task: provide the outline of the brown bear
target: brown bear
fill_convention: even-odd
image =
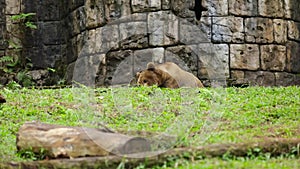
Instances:
[[[160,87],[174,88],[183,87],[204,87],[200,80],[195,76],[193,74],[183,70],[176,64],[171,62],[167,62],[162,64],[157,64],[156,66],[153,62],[149,62],[147,65],[147,69],[137,73],[136,77],[137,79],[137,84],[139,85],[143,85],[147,86],[156,85]]]
[[[140,85],[147,86],[151,86],[155,85],[159,87],[174,88],[178,88],[179,86],[177,82],[170,74],[155,67],[155,65],[151,62],[147,64],[147,69],[139,72],[136,75],[137,84]]]

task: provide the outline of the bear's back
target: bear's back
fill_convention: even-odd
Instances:
[[[177,64],[171,62],[167,62],[165,63],[156,65],[155,67],[164,71],[170,74],[177,82],[180,87],[203,87],[203,85],[199,79],[191,73],[188,72],[180,68]]]

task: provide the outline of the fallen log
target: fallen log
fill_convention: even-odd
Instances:
[[[99,129],[80,127],[70,127],[40,123],[26,123],[21,126],[17,134],[17,149],[19,152],[29,150],[37,154],[43,151],[48,158],[58,158],[62,157],[69,158],[81,157],[90,156],[106,156],[112,154],[122,155],[143,152],[150,151],[150,143],[145,139],[140,137],[136,137],[128,136],[123,134],[115,133],[107,129]]]
[[[268,153],[272,156],[277,156],[279,155],[293,152],[296,156],[300,156],[299,148],[300,146],[300,138],[286,139],[279,139],[268,139],[257,142],[237,144],[220,144],[197,147],[198,148],[175,148],[168,151],[158,152],[151,152],[153,156],[142,153],[140,154],[139,158],[126,158],[121,156],[117,156],[111,155],[103,157],[89,157],[70,159],[64,159],[46,160],[40,161],[22,162],[18,162],[0,163],[0,168],[9,169],[16,169],[39,168],[50,168],[63,169],[70,168],[74,169],[89,168],[117,168],[122,162],[126,168],[133,168],[138,165],[142,163],[148,167],[155,165],[162,164],[166,161],[171,157],[176,158],[187,157],[193,160],[197,160],[197,158],[222,157],[224,154],[236,156],[247,156],[250,150],[259,149],[261,153]],[[299,150],[294,153],[295,148]]]

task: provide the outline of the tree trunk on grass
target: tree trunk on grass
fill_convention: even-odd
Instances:
[[[219,144],[204,146],[193,148],[175,148],[167,151],[155,152],[146,152],[150,150],[150,143],[145,139],[137,137],[132,137],[120,134],[109,132],[107,130],[73,127],[67,127],[52,125],[37,123],[26,123],[21,127],[17,137],[17,146],[19,151],[31,148],[37,153],[43,149],[49,152],[52,157],[70,157],[93,156],[103,156],[101,157],[86,157],[71,159],[61,159],[37,161],[21,162],[0,163],[0,168],[4,168],[11,169],[16,168],[20,169],[35,168],[50,168],[63,169],[70,168],[74,169],[89,168],[116,168],[121,164],[128,168],[132,168],[142,163],[148,167],[153,165],[162,164],[169,159],[180,158],[188,158],[191,160],[213,157],[220,157],[227,155],[240,157],[251,156],[258,156],[267,153],[271,156],[276,156],[284,154],[293,154],[299,157],[300,138],[295,138],[285,139],[281,138],[263,139],[259,141],[236,144]],[[119,156],[111,155],[111,151],[117,154],[136,153],[136,156]]]
[[[41,153],[42,150],[50,158],[66,157],[71,158],[89,156],[106,156],[110,154],[115,154],[120,155],[136,153],[141,152],[150,151],[150,143],[146,139],[139,137],[132,137],[122,134],[114,133],[105,129],[98,129],[79,127],[67,127],[55,125],[46,124],[42,123],[26,123],[21,126],[17,135],[17,147],[18,151],[30,150],[36,153]]]
[[[253,143],[233,144],[222,144],[203,146],[195,148],[180,148],[170,149],[169,151],[157,153],[153,152],[153,156],[149,156],[145,157],[142,152],[140,158],[126,158],[121,156],[117,156],[111,155],[103,157],[88,157],[72,159],[62,159],[48,160],[38,161],[20,162],[0,163],[0,168],[11,169],[43,168],[50,168],[63,169],[70,168],[74,169],[91,168],[103,168],[101,169],[117,168],[120,164],[125,165],[125,168],[133,168],[139,164],[143,164],[149,167],[156,165],[162,164],[169,159],[181,158],[190,159],[191,161],[201,159],[204,157],[206,158],[213,157],[221,157],[226,154],[229,155],[242,157],[247,155],[258,156],[262,153],[268,153],[272,156],[277,156],[283,154],[287,154],[293,153],[297,156],[300,156],[299,147],[297,152],[293,152],[297,148],[300,144],[300,138],[295,138],[293,139],[273,139],[263,140],[260,142]],[[250,153],[252,150],[252,154]]]

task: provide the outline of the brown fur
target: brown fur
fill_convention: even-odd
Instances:
[[[159,87],[173,88],[177,88],[179,87],[177,81],[171,76],[166,72],[159,69],[155,68],[155,66],[151,64],[151,62],[147,64],[147,69],[137,73],[136,75],[137,83],[138,85],[149,86],[157,85]]]
[[[171,62],[167,62],[163,64],[160,64],[156,65],[152,62],[147,63],[147,69],[138,73],[137,74],[137,82],[139,85],[143,85],[147,86],[156,85],[162,87],[172,88],[185,87],[204,87],[200,80],[195,76],[193,74],[183,70],[176,64]]]

